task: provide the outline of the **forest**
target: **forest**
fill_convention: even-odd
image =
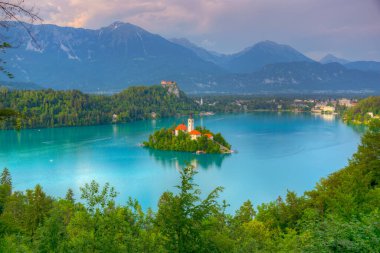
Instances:
[[[374,97],[370,97],[360,100],[357,105],[351,108],[350,108],[344,112],[343,117],[344,120],[349,123],[360,124],[367,124],[371,121],[373,116],[375,117],[379,117],[380,115],[380,96],[372,96]],[[371,117],[370,113],[374,114]]]
[[[204,197],[196,183],[196,170],[189,166],[183,169],[179,175],[180,181],[175,192],[163,192],[155,209],[143,210],[138,201],[131,198],[126,205],[119,205],[114,200],[119,193],[109,184],[102,186],[93,181],[80,188],[81,196],[75,196],[70,188],[64,198],[57,198],[47,195],[40,184],[24,192],[15,191],[12,186],[12,178],[8,169],[4,169],[0,178],[0,252],[380,252],[380,120],[372,120],[356,151],[346,167],[320,180],[313,189],[300,196],[289,190],[284,198],[279,197],[274,201],[254,206],[254,200],[246,200],[235,213],[227,212],[228,201],[223,200],[223,187],[218,187]]]
[[[231,146],[224,138],[220,133],[214,134],[206,128],[196,127],[196,130],[200,132],[203,135],[196,140],[191,140],[190,135],[187,133],[179,131],[178,137],[174,135],[174,127],[166,129],[164,128],[156,131],[149,136],[149,140],[143,143],[144,147],[160,150],[166,150],[188,152],[192,152],[201,151],[212,154],[212,153],[217,154],[224,153],[220,146],[221,145],[225,147],[230,150]],[[205,134],[212,134],[213,138],[212,140],[205,136]]]
[[[153,118],[166,117],[199,112],[199,106],[193,100],[188,98],[183,92],[179,92],[178,96],[169,92],[168,89],[160,86],[138,86],[131,87],[119,93],[112,95],[105,95],[85,94],[76,90],[63,91],[47,90],[35,90],[31,91],[0,89],[0,109],[17,111],[16,115],[0,122],[0,129],[24,128],[35,128],[108,124],[122,122],[126,122],[144,119]]]
[[[123,91],[112,95],[96,94],[88,94],[75,90],[58,91],[50,89],[46,90],[10,90],[0,86],[0,129],[43,128],[50,127],[77,126],[122,123],[139,120],[186,115],[192,113],[196,115],[202,112],[227,113],[237,113],[257,111],[284,111],[309,112],[317,101],[328,101],[332,98],[318,97],[298,99],[294,97],[259,97],[252,95],[224,95],[188,96],[178,89],[178,94],[171,93],[169,89],[156,85],[151,86],[138,86],[130,87]],[[370,116],[366,113],[372,111],[379,116],[379,103],[380,97],[370,97],[361,101],[359,105],[347,111],[345,107],[336,106],[336,111],[345,115],[346,122],[366,123]],[[2,113],[9,117],[1,117]]]

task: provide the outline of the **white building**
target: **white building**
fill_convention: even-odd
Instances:
[[[187,130],[189,133],[194,130],[194,118],[193,120],[192,116],[191,114],[188,120],[188,125]]]
[[[193,131],[189,132],[191,139],[191,140],[195,140],[199,138],[200,136],[201,138],[201,134],[200,132],[196,130],[191,130]]]
[[[354,105],[352,104],[350,99],[343,98],[338,100],[338,104],[342,106],[351,107]]]

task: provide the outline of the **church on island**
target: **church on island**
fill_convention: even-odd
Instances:
[[[190,136],[192,140],[197,140],[202,134],[197,130],[195,130],[194,125],[194,120],[192,116],[190,115],[189,119],[188,117],[188,122],[187,126],[184,124],[180,124],[176,127],[174,132],[175,136],[178,136],[179,132],[181,132],[188,133]],[[207,138],[211,140],[213,139],[213,135],[209,133],[205,134],[204,134]]]
[[[201,127],[195,127],[192,115],[191,114],[187,121],[187,125],[183,124],[168,128],[164,128],[157,130],[149,136],[149,139],[143,143],[143,146],[154,149],[169,151],[192,152],[198,154],[228,154],[232,153],[231,146],[223,137],[220,133],[213,134],[212,132],[205,128]]]

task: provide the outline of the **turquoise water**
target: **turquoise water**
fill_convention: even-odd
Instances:
[[[0,167],[8,167],[13,177],[13,184],[16,190],[23,190],[34,187],[38,182],[47,193],[56,197],[63,197],[70,186],[79,200],[79,187],[94,179],[101,183],[109,182],[120,193],[116,202],[124,204],[129,196],[138,199],[144,208],[151,207],[155,209],[160,195],[167,190],[175,191],[175,187],[179,182],[178,169],[188,162],[197,166],[199,172],[196,177],[196,182],[205,194],[217,186],[221,186],[225,188],[220,198],[226,199],[231,206],[231,210],[236,210],[245,200],[250,199],[255,205],[274,200],[280,195],[286,194],[287,189],[301,193],[312,188],[319,179],[345,166],[349,157],[354,153],[360,140],[360,133],[336,119],[307,114],[252,113],[235,115],[218,115],[196,119],[194,124],[205,126],[215,132],[221,132],[238,153],[230,155],[198,155],[186,153],[155,151],[140,147],[138,144],[145,140],[153,130],[181,123],[186,119],[175,118],[135,122],[126,124],[48,129],[23,130],[18,133],[14,131],[0,131]]]

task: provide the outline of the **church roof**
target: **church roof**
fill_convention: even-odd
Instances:
[[[186,131],[187,129],[187,128],[184,124],[180,124],[176,127],[175,131],[176,130]]]
[[[200,132],[196,130],[193,130],[188,134],[193,135],[201,135],[201,133]]]

